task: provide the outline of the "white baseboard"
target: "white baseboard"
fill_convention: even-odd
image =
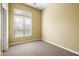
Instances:
[[[39,40],[41,40],[41,38],[36,38],[38,39],[33,39],[25,41],[18,42],[9,44],[11,46],[12,45],[16,45],[17,44],[29,42]]]
[[[56,46],[62,48],[75,54],[79,55],[79,52],[75,51],[70,49],[57,44],[49,41],[45,39],[41,39],[44,41]]]

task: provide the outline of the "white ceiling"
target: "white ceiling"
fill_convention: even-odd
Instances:
[[[37,4],[31,3],[24,3],[35,8],[42,10],[50,4],[48,3],[35,3]]]

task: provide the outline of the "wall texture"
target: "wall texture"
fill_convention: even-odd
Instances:
[[[41,36],[41,11],[37,9],[36,9],[24,4],[16,3],[15,4],[11,3],[10,5],[9,3],[9,43],[14,43],[23,41],[32,40],[38,38],[42,37]],[[17,37],[15,39],[14,35],[13,30],[14,32],[13,25],[13,8],[17,8],[22,9],[24,10],[32,13],[32,36],[31,36]]]
[[[79,4],[50,4],[48,7],[43,10],[42,17],[42,37],[46,40],[50,41],[59,45],[63,46],[72,50],[74,50],[78,52],[79,52]]]

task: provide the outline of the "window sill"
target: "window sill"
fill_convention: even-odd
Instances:
[[[19,36],[14,36],[15,38],[22,37],[27,37],[25,36],[29,37],[33,35],[31,34],[27,35]]]

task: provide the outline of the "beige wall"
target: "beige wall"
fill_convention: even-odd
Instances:
[[[0,56],[1,54],[1,3],[0,5]]]
[[[48,7],[43,10],[42,17],[42,37],[46,40],[53,42],[59,45],[63,46],[72,50],[74,50],[78,52],[79,52],[79,4],[50,4]]]
[[[9,43],[14,43],[18,42],[25,41],[33,39],[40,38],[41,36],[41,11],[37,9],[31,7],[23,4],[17,4],[19,3],[11,4],[13,3],[9,4]],[[19,37],[15,38],[13,34],[13,8],[19,8],[27,11],[32,13],[32,36],[27,36],[29,37],[25,36],[23,39],[23,37]]]

